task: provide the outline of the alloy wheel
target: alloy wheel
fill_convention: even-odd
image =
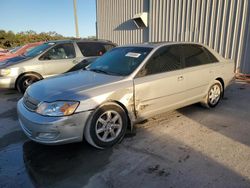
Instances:
[[[104,142],[110,142],[116,139],[119,135],[122,129],[122,118],[118,112],[111,110],[107,110],[109,111],[106,111],[102,114],[99,117],[96,122],[95,131],[98,138],[99,139]]]
[[[213,105],[217,104],[221,96],[221,89],[219,85],[218,84],[214,84],[210,89],[208,97],[209,102],[211,102],[209,103]]]

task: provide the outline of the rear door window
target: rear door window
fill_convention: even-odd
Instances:
[[[83,56],[88,57],[96,56],[100,56],[104,54],[106,52],[110,50],[116,46],[113,45],[104,43],[90,42],[77,42],[77,44]]]
[[[181,54],[182,54],[184,59],[185,65],[186,68],[191,67],[203,65],[212,63],[217,62],[217,60],[211,53],[207,51],[204,47],[196,45],[192,45],[186,44],[188,45],[182,45],[181,50]]]

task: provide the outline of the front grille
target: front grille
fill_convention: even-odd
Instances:
[[[37,100],[31,97],[26,93],[25,92],[23,99],[24,106],[29,110],[31,111],[35,111],[37,108],[40,102],[40,101]]]

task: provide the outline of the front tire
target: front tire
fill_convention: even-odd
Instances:
[[[110,104],[99,107],[95,112],[94,112],[92,116],[89,120],[86,126],[84,133],[85,139],[86,139],[88,143],[97,148],[101,149],[111,147],[123,139],[126,132],[128,121],[125,111],[118,105],[116,104]]]
[[[24,75],[19,78],[18,79],[16,85],[17,89],[20,93],[24,93],[29,86],[34,83],[40,80],[41,79],[37,76],[32,74],[26,74],[28,75]]]

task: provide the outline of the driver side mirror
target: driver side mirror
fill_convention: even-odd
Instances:
[[[136,78],[138,78],[143,77],[147,75],[147,71],[145,67],[146,66],[142,67],[141,69],[136,76]]]
[[[46,54],[42,55],[39,59],[40,60],[51,60],[51,59],[48,54]]]

